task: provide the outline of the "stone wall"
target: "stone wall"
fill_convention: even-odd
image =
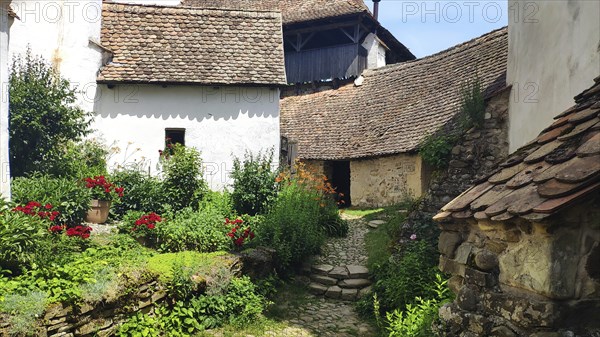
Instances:
[[[448,169],[443,172],[438,172],[436,177],[434,177],[422,205],[421,209],[429,219],[434,215],[446,204],[462,193],[476,181],[484,177],[492,171],[501,160],[508,156],[508,107],[510,96],[510,90],[505,90],[487,100],[486,107],[485,120],[481,128],[468,130],[462,141],[452,149],[451,156]]]
[[[353,205],[361,207],[373,207],[386,206],[400,203],[408,197],[414,198],[422,195],[428,184],[428,172],[424,165],[420,156],[416,154],[400,154],[392,156],[373,158],[374,159],[355,160],[350,162],[351,182],[351,196]]]
[[[522,219],[500,222],[470,220],[462,222],[457,220],[442,225],[442,233],[439,241],[440,259],[439,266],[442,271],[451,275],[449,286],[457,296],[454,302],[440,308],[440,317],[443,323],[438,326],[442,336],[472,337],[481,336],[512,337],[528,336],[537,337],[600,336],[600,322],[597,317],[600,310],[600,208],[600,198],[595,199],[551,218],[543,223],[530,222]]]
[[[429,172],[423,163],[421,157],[416,154],[400,154],[398,155],[350,161],[350,172],[351,178],[350,182],[352,205],[360,207],[376,207],[392,205],[402,202],[406,197],[420,197],[428,184]],[[305,160],[306,168],[332,179],[333,169],[330,161],[316,160]]]
[[[131,293],[126,293],[116,298],[98,303],[86,303],[75,305],[52,304],[38,323],[38,329],[34,336],[47,337],[61,337],[92,336],[97,337],[114,336],[120,325],[136,312],[149,313],[157,305],[165,300],[166,294],[162,286],[156,280],[144,281],[129,288],[135,290]],[[4,323],[5,327],[0,327],[0,336],[9,336],[8,325]]]

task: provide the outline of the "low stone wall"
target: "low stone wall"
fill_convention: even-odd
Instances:
[[[55,337],[94,336],[100,337],[113,336],[117,330],[120,324],[127,320],[133,313],[140,311],[144,313],[149,313],[157,305],[162,303],[166,296],[164,289],[155,280],[142,284],[136,289],[135,293],[122,297],[111,303],[102,303],[65,306],[58,304],[53,306],[48,309],[43,319],[43,324],[44,328],[40,336]]]
[[[596,199],[588,204],[573,208],[558,218],[546,223],[529,222],[522,219],[504,222],[478,221],[463,222],[456,220],[442,225],[443,230],[439,241],[440,259],[439,266],[442,271],[452,275],[448,285],[457,296],[454,302],[444,306],[440,311],[440,317],[444,324],[440,329],[441,335],[451,337],[475,337],[480,336],[513,337],[535,337],[600,336],[600,330],[600,271],[600,200]]]

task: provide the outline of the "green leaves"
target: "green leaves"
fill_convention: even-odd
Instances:
[[[263,154],[260,151],[256,156],[247,151],[242,161],[240,158],[234,158],[233,170],[230,174],[234,181],[233,186],[234,190],[231,195],[235,209],[238,214],[244,214],[253,215],[265,213],[270,203],[274,201],[276,194],[276,186],[275,182],[276,174],[272,169],[273,159],[273,149]]]
[[[75,105],[77,92],[70,88],[70,83],[64,79],[48,64],[41,57],[33,56],[29,48],[27,54],[14,58],[9,79],[9,134],[11,175],[16,176],[23,176],[32,172],[52,172],[54,168],[61,165],[61,147],[69,141],[77,141],[89,133],[90,114]]]
[[[202,179],[201,164],[202,164],[199,152],[194,148],[184,146],[180,144],[174,144],[172,147],[173,155],[161,161],[164,178],[162,185],[162,191],[164,200],[170,204],[173,209],[177,211],[187,207],[198,208],[198,203],[207,190],[207,183]]]

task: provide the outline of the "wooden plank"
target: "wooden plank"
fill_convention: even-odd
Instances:
[[[531,184],[519,189],[513,191],[495,202],[485,209],[486,214],[491,217],[504,213],[509,207],[514,205],[525,201],[533,195],[537,193],[537,185]]]
[[[563,144],[563,142],[558,140],[554,140],[553,142],[547,143],[543,145],[524,159],[525,164],[526,163],[533,163],[538,162],[544,159],[545,155],[546,156],[559,147]]]
[[[561,182],[556,179],[551,179],[538,187],[538,191],[540,196],[551,199],[565,197],[578,191],[584,189],[588,186],[595,183],[596,179],[578,183],[569,183]]]
[[[547,214],[551,214],[569,205],[573,202],[577,200],[590,194],[594,194],[598,195],[600,188],[600,183],[595,183],[577,192],[567,196],[560,198],[552,199],[545,202],[539,205],[533,209],[534,212],[539,213]]]
[[[541,162],[536,164],[529,166],[509,180],[506,184],[507,187],[511,189],[516,189],[528,184],[533,181],[535,177],[539,175],[551,167],[552,165],[545,162]]]
[[[595,155],[600,154],[600,133],[597,133],[594,135],[577,149],[577,153],[576,151],[577,156],[582,157],[591,156]]]
[[[474,186],[467,190],[443,207],[442,211],[449,211],[453,212],[457,211],[461,211],[469,207],[472,201],[476,199],[493,187],[495,185],[485,182],[479,185]]]
[[[524,163],[521,163],[515,166],[505,168],[496,174],[490,177],[488,180],[490,183],[495,184],[503,183],[509,180],[517,174],[526,168],[528,165]]]
[[[494,203],[513,191],[509,189],[504,185],[496,185],[471,203],[470,207],[472,211],[479,211],[485,209],[490,205]]]
[[[569,165],[556,173],[555,177],[558,181],[566,183],[577,183],[582,182],[600,174],[600,156],[596,155],[597,156],[590,156],[581,158],[577,157],[569,161],[570,165]]]

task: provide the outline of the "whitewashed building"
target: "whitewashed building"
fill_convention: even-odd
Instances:
[[[11,40],[8,54],[13,55],[24,54],[29,47],[35,55],[41,55],[79,90],[78,104],[85,110],[94,112],[93,135],[120,152],[111,155],[109,165],[114,168],[135,163],[151,173],[156,173],[160,149],[164,149],[166,137],[199,149],[205,166],[205,177],[213,189],[220,189],[227,185],[234,155],[240,158],[247,151],[256,152],[273,148],[275,155],[279,154],[279,86],[286,84],[281,13],[273,11],[208,9],[176,7],[180,1],[154,2],[173,6],[151,5],[149,1],[136,0],[141,4],[104,2],[100,0],[64,1],[15,0],[10,5],[21,18],[10,27],[10,34],[19,38]]]
[[[10,198],[10,177],[9,162],[8,107],[8,74],[9,62],[8,53],[9,31],[9,5],[7,1],[2,0],[0,3],[0,88],[0,180],[0,196],[6,198]]]

